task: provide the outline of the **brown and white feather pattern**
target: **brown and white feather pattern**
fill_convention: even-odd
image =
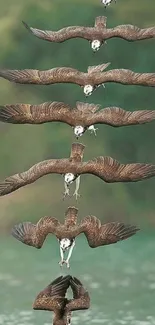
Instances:
[[[26,185],[30,184],[34,182],[41,177],[48,174],[54,173],[61,174],[72,173],[75,177],[79,176],[83,174],[91,174],[96,176],[108,183],[121,182],[135,182],[150,178],[155,176],[155,165],[152,164],[140,163],[122,164],[116,160],[111,157],[107,156],[101,156],[88,161],[89,162],[81,162],[83,154],[82,152],[80,156],[78,152],[77,156],[66,159],[53,159],[44,161],[37,164],[33,166],[28,170],[22,173],[16,174],[5,179],[4,181],[0,182],[0,196],[3,196],[12,192]],[[81,148],[81,153],[83,150],[83,146],[84,145],[80,144]]]
[[[33,309],[36,310],[44,310],[53,311],[56,315],[56,319],[54,320],[59,320],[61,314],[65,314],[65,308],[68,301],[65,297],[68,289],[70,285],[70,282],[71,276],[69,275],[65,276],[61,276],[57,278],[43,290],[37,295],[33,304]]]
[[[48,234],[54,234],[60,241],[63,237],[72,240],[82,233],[84,233],[87,239],[89,246],[93,248],[104,245],[108,245],[128,238],[134,235],[139,229],[135,226],[130,225],[126,225],[123,223],[115,222],[104,224],[102,225],[99,219],[94,216],[88,216],[84,218],[81,222],[77,224],[78,209],[74,207],[69,207],[65,214],[65,219],[64,224],[61,224],[56,218],[52,217],[43,217],[39,220],[37,224],[35,225],[30,222],[24,222],[14,226],[12,229],[12,235],[18,240],[27,245],[32,246],[36,248],[41,248]]]
[[[88,73],[80,72],[79,70],[67,67],[56,68],[48,70],[42,71],[30,69],[20,70],[8,70],[6,69],[0,70],[0,76],[8,80],[16,83],[27,84],[35,84],[46,85],[58,83],[71,83],[76,84],[82,87],[87,85],[91,85],[93,87],[109,82],[113,82],[122,84],[127,85],[137,85],[155,87],[155,73],[137,73],[130,70],[124,69],[115,69],[107,71],[103,71],[105,67],[109,65],[109,63],[103,64],[96,66],[88,67]]]
[[[65,222],[64,224],[67,228],[71,228],[76,225],[77,221],[78,213],[78,209],[74,207],[71,207],[67,209],[65,216]]]
[[[113,28],[106,28],[106,24],[107,18],[103,16],[99,16],[95,18],[95,23],[94,27],[75,26],[71,26],[61,29],[57,31],[42,30],[30,27],[25,23],[23,22],[25,27],[35,36],[41,39],[46,40],[50,42],[55,42],[60,43],[73,38],[82,38],[91,41],[97,39],[103,42],[108,39],[113,38],[121,38],[127,41],[135,41],[147,39],[155,38],[155,26],[146,28],[143,29],[133,25],[120,25]]]
[[[24,172],[16,174],[12,176],[5,179],[5,181],[0,183],[0,196],[8,194],[28,184],[31,184],[44,175],[50,174],[53,173],[65,175],[63,174],[68,173],[65,170],[74,174],[74,173],[76,169],[77,163],[81,163],[85,146],[83,144],[77,143],[73,143],[71,147],[71,149],[70,158],[62,159],[56,159],[46,160],[38,163],[33,166],[28,170]]]
[[[75,277],[69,275],[65,276],[61,276],[56,279],[37,295],[33,304],[33,310],[43,310],[54,311],[54,315],[53,324],[56,325],[68,325],[70,322],[67,320],[71,320],[71,315],[73,310],[79,310],[88,309],[90,306],[90,299],[89,294],[84,288],[80,280]],[[73,293],[73,299],[68,300],[65,296],[66,296],[67,290],[70,285]]]
[[[72,277],[70,280],[70,284],[73,294],[73,299],[70,300],[66,306],[66,310],[68,311],[83,310],[88,309],[90,306],[90,297],[88,292],[83,286],[79,279],[75,278],[77,277]]]
[[[75,108],[72,108],[68,105],[62,102],[46,102],[40,105],[20,104],[14,104],[10,105],[0,106],[0,121],[7,123],[20,124],[40,124],[50,122],[62,122],[74,127],[80,125],[86,127],[96,124],[107,124],[116,127],[126,126],[147,123],[153,121],[155,118],[155,110],[147,110],[131,111],[127,111],[119,107],[107,107],[103,109],[100,109],[100,105],[81,102],[77,102]]]

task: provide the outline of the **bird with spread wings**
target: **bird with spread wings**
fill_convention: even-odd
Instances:
[[[107,124],[111,126],[116,127],[135,125],[147,123],[155,120],[155,110],[126,111],[119,107],[107,107],[100,110],[100,105],[92,104],[81,102],[76,102],[76,107],[72,108],[69,105],[62,102],[46,102],[39,105],[21,104],[15,104],[0,106],[0,121],[8,123],[19,124],[40,124],[50,122],[59,122],[66,123],[74,129],[74,134],[77,139],[81,136],[88,130],[96,135],[97,128],[94,127],[95,124]]]
[[[113,38],[119,38],[123,39],[127,41],[135,41],[153,38],[155,37],[155,27],[144,28],[142,29],[136,26],[132,25],[119,25],[113,28],[106,28],[107,22],[107,17],[103,16],[99,16],[95,18],[95,23],[94,27],[75,26],[71,26],[63,28],[58,31],[42,30],[34,28],[28,26],[27,23],[23,22],[24,26],[35,36],[39,38],[50,42],[61,43],[67,40],[75,38],[81,38],[86,40],[90,42],[91,47],[94,52],[98,51],[102,45],[106,43],[106,40]]]
[[[88,292],[83,286],[83,285],[78,278],[68,275],[66,276],[61,276],[57,278],[38,294],[33,304],[33,309],[38,310],[53,311],[54,313],[53,325],[70,325],[71,321],[72,311],[82,310],[89,309],[90,305],[90,297]],[[69,287],[71,288],[73,295],[73,299],[67,299],[66,294]]]
[[[40,219],[37,224],[33,224],[30,222],[24,222],[14,226],[12,229],[12,235],[18,240],[27,245],[32,246],[38,249],[41,248],[48,234],[54,234],[58,240],[60,247],[60,252],[61,260],[59,263],[61,267],[65,263],[69,269],[70,266],[69,263],[75,243],[75,238],[82,233],[86,236],[88,244],[91,248],[95,248],[101,246],[113,244],[126,239],[134,235],[140,229],[135,226],[125,224],[121,222],[112,222],[105,224],[101,224],[100,220],[94,216],[87,216],[83,218],[81,222],[77,225],[78,209],[74,207],[69,207],[65,214],[65,220],[63,224],[59,222],[59,220],[53,217],[49,217],[45,216]],[[64,253],[69,250],[68,255],[66,261],[64,258]]]
[[[12,192],[22,187],[34,182],[45,175],[54,173],[64,175],[64,184],[65,188],[64,197],[69,194],[69,186],[76,180],[76,188],[74,194],[77,200],[79,194],[78,192],[80,184],[80,176],[83,174],[90,174],[98,177],[108,183],[123,182],[135,182],[144,180],[155,176],[155,165],[151,164],[142,163],[138,163],[122,164],[118,161],[108,156],[100,156],[86,162],[82,162],[84,151],[85,145],[78,143],[72,143],[70,158],[60,159],[53,159],[42,161],[32,166],[31,168],[24,172],[18,173],[5,179],[4,181],[0,182],[0,196],[3,196]]]
[[[126,69],[116,69],[104,71],[111,63],[107,63],[96,66],[89,66],[86,73],[80,71],[76,69],[68,67],[63,67],[55,68],[48,70],[41,71],[32,69],[16,70],[0,69],[0,77],[8,80],[12,82],[23,84],[29,84],[46,85],[60,83],[70,83],[79,85],[83,90],[86,97],[91,95],[95,89],[102,85],[105,87],[104,83],[113,82],[122,84],[127,85],[137,85],[155,87],[155,73],[136,73],[130,70]]]

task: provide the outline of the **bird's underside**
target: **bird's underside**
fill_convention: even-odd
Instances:
[[[29,222],[24,222],[14,226],[12,230],[12,235],[18,240],[22,242],[27,245],[32,246],[39,249],[41,248],[48,234],[52,234],[56,236],[60,244],[60,250],[61,260],[59,264],[62,266],[65,263],[69,268],[69,262],[75,243],[75,238],[82,233],[87,237],[88,244],[91,248],[95,248],[99,246],[109,245],[128,238],[135,234],[139,229],[137,227],[118,222],[113,222],[102,225],[99,219],[94,216],[88,216],[84,218],[80,223],[77,223],[77,219],[78,211],[75,207],[69,207],[65,214],[65,221],[62,225],[56,218],[52,217],[42,217],[36,225]],[[68,257],[64,261],[64,252],[69,249]]]
[[[90,66],[87,73],[81,72],[75,69],[67,67],[56,68],[48,70],[42,71],[30,69],[20,70],[8,70],[6,69],[0,70],[0,76],[12,82],[24,84],[31,84],[46,85],[58,83],[69,83],[76,84],[83,88],[85,96],[90,96],[96,88],[109,82],[119,83],[125,85],[135,85],[155,87],[155,73],[137,73],[130,70],[124,69],[115,69],[107,71],[103,71],[109,66],[110,63],[107,63],[96,66]]]
[[[40,124],[50,122],[60,122],[65,123],[74,128],[74,134],[77,139],[81,136],[88,130],[96,135],[96,130],[94,126],[96,124],[105,124],[116,127],[135,125],[147,123],[153,121],[155,118],[155,110],[126,111],[119,107],[107,107],[103,109],[100,109],[100,105],[92,104],[81,102],[76,102],[76,107],[72,108],[68,105],[62,102],[46,102],[39,105],[21,104],[16,104],[10,105],[0,106],[0,121],[8,123],[19,124]]]
[[[12,192],[22,187],[32,183],[45,175],[54,173],[64,175],[65,195],[68,195],[68,188],[70,184],[77,180],[77,186],[75,191],[76,197],[78,197],[79,177],[83,174],[91,174],[98,177],[108,183],[121,182],[135,182],[150,178],[155,176],[155,165],[151,164],[142,163],[122,164],[116,160],[111,157],[106,156],[104,157],[100,156],[86,162],[82,162],[84,147],[82,144],[76,143],[72,145],[72,150],[74,147],[76,151],[81,153],[74,157],[70,156],[70,159],[56,159],[46,160],[38,163],[33,166],[28,170],[24,172],[16,174],[5,179],[4,181],[0,182],[0,196],[3,196]]]
[[[50,42],[54,42],[61,43],[70,39],[79,38],[85,39],[91,42],[91,46],[94,52],[99,50],[102,44],[104,44],[106,40],[113,38],[121,38],[127,41],[135,41],[153,38],[155,37],[155,27],[142,28],[132,25],[120,25],[113,28],[106,28],[107,18],[103,16],[96,17],[94,27],[75,26],[71,26],[63,28],[57,31],[43,30],[30,27],[24,22],[23,23],[26,28],[35,36],[39,38]]]

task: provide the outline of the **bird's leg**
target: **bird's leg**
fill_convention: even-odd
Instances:
[[[65,262],[64,259],[64,253],[61,247],[60,246],[60,250],[61,262],[60,260],[59,264],[62,268],[62,266]]]
[[[80,198],[80,194],[78,192],[80,185],[80,176],[78,176],[75,181],[76,182],[76,186],[75,191],[73,195],[74,196],[75,194],[76,197],[76,201],[78,198],[79,196]]]
[[[94,133],[96,137],[97,134],[96,132],[98,129],[99,128],[95,128],[94,125],[92,125],[88,127],[88,130],[90,130],[91,134]]]
[[[66,184],[66,182],[64,182],[64,186],[65,190],[63,196],[63,201],[65,197],[70,195],[69,190],[69,186],[70,185]]]
[[[70,267],[69,262],[70,259],[72,254],[73,249],[75,245],[75,241],[74,240],[69,250],[68,256],[65,262],[68,269]]]

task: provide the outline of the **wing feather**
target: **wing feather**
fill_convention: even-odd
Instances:
[[[33,304],[33,309],[38,310],[45,310],[57,312],[58,311],[64,310],[65,306],[66,306],[67,300],[65,297],[67,290],[70,284],[70,280],[71,276],[69,275],[65,276],[61,276],[56,279],[43,290],[38,294]]]
[[[66,306],[67,311],[81,310],[88,309],[90,306],[90,299],[88,291],[86,291],[79,279],[75,278],[77,277],[72,277],[70,280],[70,284],[73,294],[73,299],[69,301],[69,302]]]
[[[70,106],[62,102],[46,102],[39,105],[21,104],[16,104],[10,105],[0,106],[0,121],[17,124],[27,124],[25,123],[34,124],[39,124],[49,122],[58,121],[66,123],[70,125],[72,125],[71,118],[70,116],[72,112]]]
[[[81,163],[77,169],[77,174],[92,174],[102,179],[106,182],[110,183],[117,182],[134,182],[143,180],[155,176],[155,165],[142,163],[122,164],[120,163],[116,160],[111,157],[106,156],[104,157],[101,156],[87,162],[83,163]]]
[[[56,234],[57,229],[60,225],[59,221],[55,218],[51,217],[42,217],[36,225],[35,225],[30,222],[26,222],[20,223],[12,228],[12,235],[13,237],[27,245],[32,246],[39,249],[41,248],[46,238],[49,233],[57,235]]]
[[[98,124],[106,124],[110,125],[114,127],[126,126],[147,123],[153,121],[155,118],[155,110],[150,110],[130,111],[125,111],[124,109],[117,107],[107,107],[94,114],[87,117],[87,125]]]
[[[102,72],[97,72],[96,74],[92,74],[91,77],[92,80],[90,81],[95,85],[99,85],[103,83],[110,82],[114,82],[126,85],[137,85],[154,87],[155,85],[155,73],[136,73],[131,70],[125,69],[115,69],[111,70]]]
[[[129,225],[125,225],[124,223],[114,222],[109,223],[102,225],[99,219],[93,216],[88,216],[83,219],[83,231],[87,239],[88,243],[91,248],[95,248],[99,246],[107,245],[115,243],[119,241],[124,240],[134,235],[140,229],[135,226]]]
[[[18,189],[34,182],[41,177],[48,174],[55,173],[59,174],[63,174],[65,173],[65,169],[67,168],[69,163],[68,159],[52,159],[50,160],[46,160],[36,164],[33,166],[28,170],[24,172],[16,174],[5,179],[4,181],[0,182],[0,196],[3,196],[17,190]]]
[[[155,37],[155,27],[151,27],[142,29],[136,26],[128,24],[129,25],[121,25],[114,27],[116,28],[108,29],[108,31],[111,31],[111,37],[118,37],[128,41],[133,41],[142,40],[146,39],[153,38]]]
[[[57,31],[43,30],[38,29],[34,28],[28,26],[27,23],[23,22],[24,26],[35,36],[38,38],[51,42],[54,42],[61,43],[67,40],[74,38],[80,38],[89,39],[89,35],[92,33],[90,33],[93,28],[78,26],[71,26],[63,28]]]
[[[85,78],[85,74],[75,69],[68,67],[61,67],[59,68],[54,68],[49,70],[45,70],[43,71],[30,69],[18,70],[8,70],[6,69],[0,70],[0,77],[4,78],[12,82],[24,84],[35,84],[46,85],[58,83],[74,83],[79,85],[83,85],[83,79]]]

